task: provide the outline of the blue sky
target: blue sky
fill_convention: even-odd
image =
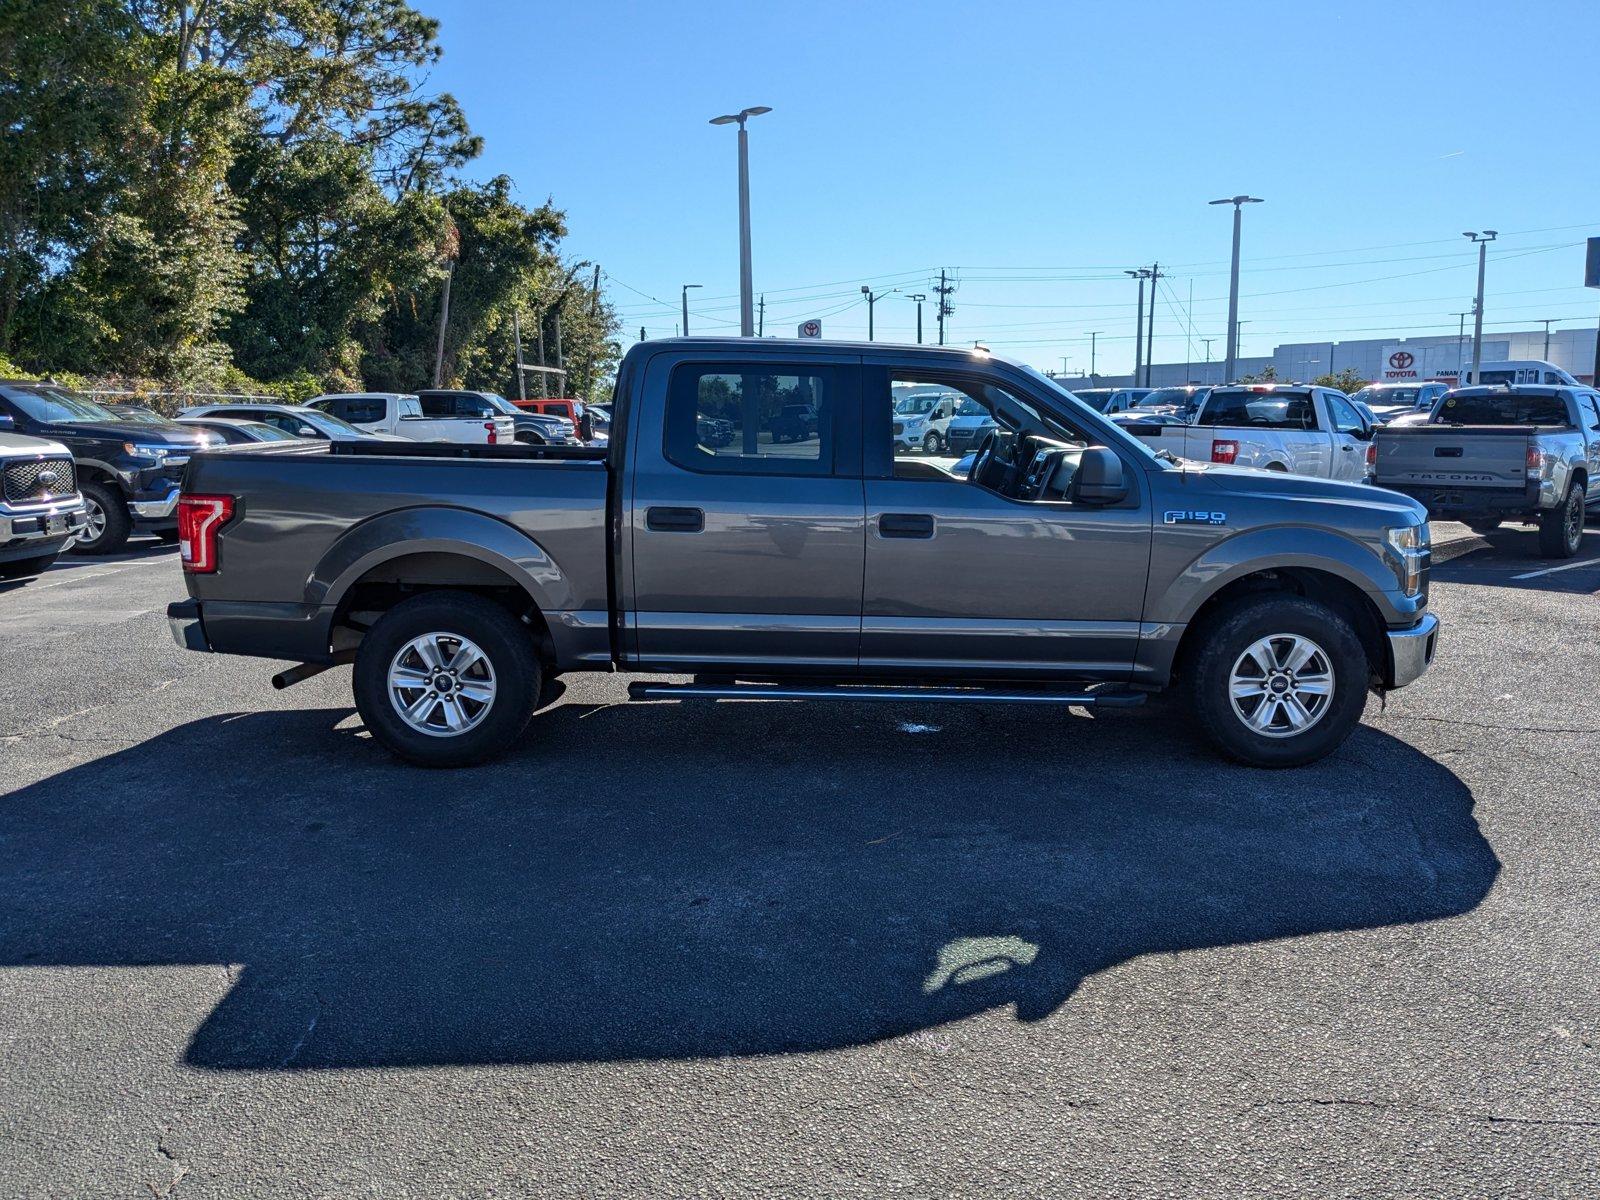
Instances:
[[[1461,230],[1500,229],[1489,260],[1488,328],[1535,327],[1538,317],[1594,326],[1600,293],[1581,288],[1584,237],[1600,234],[1600,166],[1594,124],[1600,103],[1600,5],[1591,0],[1485,4],[1474,0],[1330,0],[1320,4],[1146,0],[1140,3],[605,3],[537,5],[499,0],[413,0],[442,23],[443,56],[430,84],[457,95],[487,146],[472,175],[510,174],[525,203],[552,197],[569,215],[571,254],[601,264],[630,339],[674,332],[680,283],[691,282],[692,332],[738,332],[735,135],[707,119],[757,103],[775,110],[751,122],[755,284],[768,297],[767,333],[791,334],[799,319],[822,315],[827,336],[865,336],[861,282],[904,289],[877,304],[878,338],[912,340],[915,293],[943,266],[960,280],[948,340],[983,343],[1049,369],[1087,369],[1090,331],[1098,329],[1101,372],[1131,367],[1135,287],[1119,272],[1159,260],[1170,273],[1157,307],[1156,361],[1204,357],[1200,337],[1222,338],[1226,311],[1229,210],[1205,202],[1244,191],[1267,199],[1245,213],[1242,353],[1265,353],[1280,342],[1452,332],[1475,287],[1475,255]]]

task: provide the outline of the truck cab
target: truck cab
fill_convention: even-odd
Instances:
[[[308,401],[306,406],[335,417],[366,432],[392,435],[418,441],[441,441],[465,444],[483,444],[512,440],[514,430],[510,418],[481,412],[481,406],[471,405],[468,411],[426,413],[419,396],[411,394],[370,392],[327,394]]]

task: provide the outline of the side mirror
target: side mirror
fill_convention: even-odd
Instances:
[[[16,424],[13,416],[7,413],[0,413],[0,430],[14,430]]]
[[[1125,499],[1128,492],[1122,461],[1116,453],[1105,447],[1092,446],[1082,452],[1073,487],[1073,499],[1078,502],[1094,505],[1112,504]]]

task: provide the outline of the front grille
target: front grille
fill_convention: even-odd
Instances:
[[[37,504],[68,497],[76,492],[75,466],[72,458],[48,458],[39,460],[12,462],[5,465],[3,473],[3,491],[5,500],[12,504]]]

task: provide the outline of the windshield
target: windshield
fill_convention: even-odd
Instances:
[[[1134,407],[1143,408],[1175,407],[1186,408],[1192,405],[1197,394],[1184,386],[1159,389],[1137,400]]]
[[[1439,411],[1438,421],[1459,425],[1527,425],[1563,427],[1571,424],[1566,402],[1559,396],[1534,395],[1511,393],[1488,393],[1484,394],[1454,394],[1446,397]]]
[[[493,410],[504,415],[517,416],[526,414],[501,396],[490,394],[485,397]]]
[[[138,423],[153,424],[167,424],[167,419],[152,410],[140,406],[124,405],[114,405],[108,409],[121,420]]]
[[[86,398],[59,388],[22,388],[0,387],[0,393],[34,420],[43,423],[116,422],[127,420]]]
[[[906,416],[921,415],[931,412],[944,397],[940,394],[934,393],[922,393],[904,397],[897,402],[894,409],[896,415]]]
[[[1367,405],[1416,406],[1422,393],[1419,387],[1405,387],[1383,388],[1368,387],[1361,389],[1352,398]]]
[[[970,398],[963,398],[956,410],[956,416],[961,417],[987,416],[989,410],[977,401]]]
[[[1163,470],[1174,468],[1177,460],[1166,450],[1158,454],[1142,441],[1127,433],[1113,423],[1097,416],[1095,420],[1105,429],[1092,431],[1089,435],[1094,444],[1110,446],[1114,445],[1144,461],[1160,463]],[[1059,383],[1035,369],[1025,365],[1013,364],[1049,395],[1060,397],[1068,401],[1078,401],[1079,397]],[[1082,442],[1083,436],[1063,430],[1061,435],[1071,441]],[[1056,422],[1045,418],[1051,428],[1061,428]],[[1074,411],[1069,403],[1062,406],[1069,413]]]
[[[336,416],[316,410],[293,410],[310,424],[326,433],[336,433],[366,437],[370,435]]]
[[[298,440],[295,435],[277,427],[260,422],[242,422],[240,427],[256,441]]]

